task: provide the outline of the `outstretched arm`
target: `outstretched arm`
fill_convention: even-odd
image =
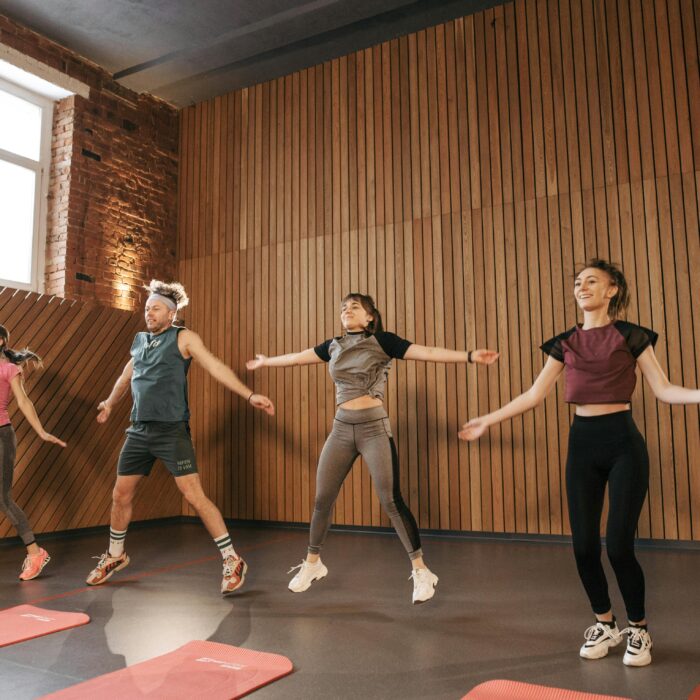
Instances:
[[[263,410],[269,415],[274,415],[274,407],[271,400],[267,397],[256,393],[244,384],[230,368],[212,354],[205,346],[199,335],[190,330],[182,330],[179,335],[179,347],[185,357],[193,357],[211,376],[230,390],[245,399],[256,408]]]
[[[27,395],[20,375],[16,375],[11,381],[11,387],[14,395],[17,401],[18,406],[32,427],[42,440],[51,442],[66,448],[66,443],[45,431],[37,414],[34,405]]]
[[[271,357],[260,354],[256,355],[256,359],[247,361],[246,366],[248,370],[255,370],[265,366],[274,367],[285,367],[290,366],[314,364],[324,362],[318,356],[312,347],[308,349],[300,352]]]
[[[554,386],[564,367],[563,363],[553,358],[549,357],[544,367],[530,389],[517,397],[501,408],[489,414],[471,420],[464,424],[458,434],[461,439],[468,440],[474,440],[480,437],[489,426],[521,414],[533,408],[541,403]]]
[[[657,399],[663,402],[671,404],[687,404],[700,403],[700,389],[690,389],[675,385],[670,382],[660,365],[653,349],[650,345],[636,360],[645,378]]]
[[[131,358],[125,366],[120,376],[115,383],[111,392],[108,398],[98,404],[98,414],[97,419],[98,423],[105,423],[109,417],[112,409],[123,397],[129,389],[133,370],[133,361]]]
[[[404,355],[403,359],[417,360],[429,362],[452,363],[465,363],[469,362],[489,365],[495,362],[499,356],[498,352],[485,349],[480,349],[469,352],[452,350],[444,348],[423,346],[415,344],[411,344]]]

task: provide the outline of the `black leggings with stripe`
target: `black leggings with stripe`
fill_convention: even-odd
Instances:
[[[398,458],[388,418],[383,406],[373,408],[357,410],[339,409],[336,414],[332,430],[325,443],[320,456],[317,473],[315,506],[311,522],[309,552],[315,554],[319,553],[324,542],[331,522],[333,508],[343,483],[358,455],[362,455],[367,464],[380,501],[410,558],[415,559],[422,556],[420,538],[416,522],[401,496]]]

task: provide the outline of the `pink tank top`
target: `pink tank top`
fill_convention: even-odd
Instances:
[[[8,405],[12,395],[12,391],[10,382],[16,376],[22,372],[21,367],[8,361],[0,362],[0,427],[9,424],[10,420],[8,410]]]

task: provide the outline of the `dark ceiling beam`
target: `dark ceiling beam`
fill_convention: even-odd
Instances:
[[[113,74],[117,80],[172,61],[203,53],[216,46],[254,33],[274,26],[344,2],[344,0],[313,0],[300,5],[274,14],[257,21],[235,28],[220,35],[212,36],[208,41],[201,41],[189,47],[173,51],[147,61],[126,68]]]
[[[150,91],[181,106],[198,102],[215,94],[221,94],[269,80],[370,47],[391,39],[502,4],[501,0],[416,0],[407,5],[294,42],[269,50],[260,52],[172,82],[152,87]]]

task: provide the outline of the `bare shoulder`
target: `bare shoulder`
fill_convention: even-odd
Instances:
[[[202,347],[202,341],[199,335],[194,331],[187,329],[181,329],[178,334],[178,348],[183,356],[187,358],[191,357],[193,353],[199,348]]]

